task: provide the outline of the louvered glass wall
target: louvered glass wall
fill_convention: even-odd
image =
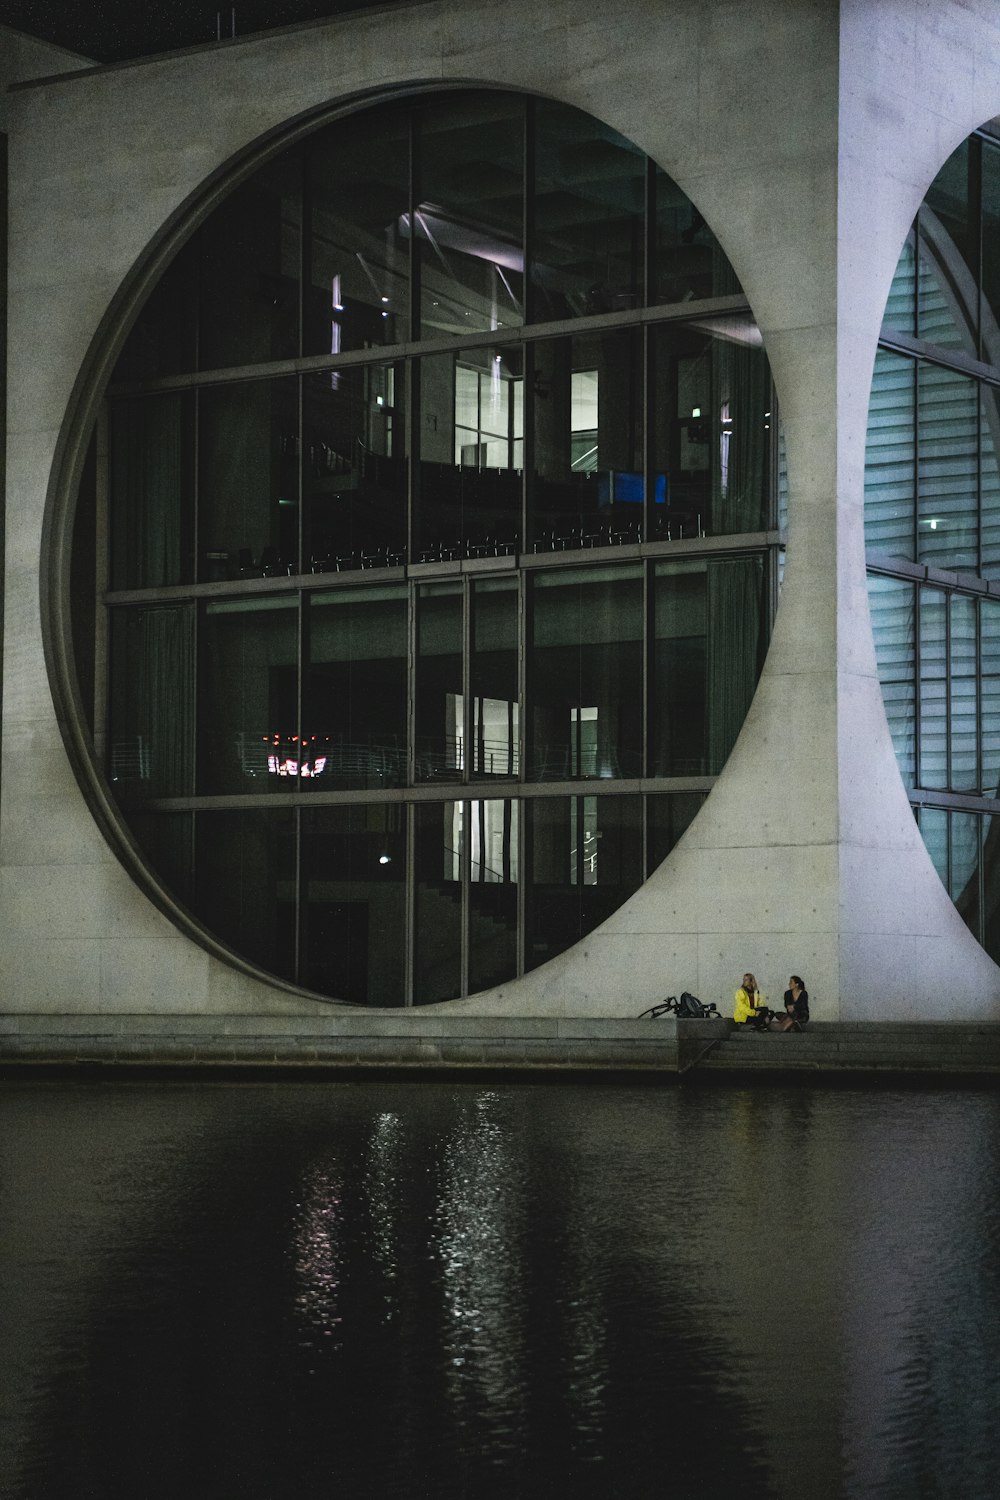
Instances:
[[[995,959],[1000,955],[1000,672],[1000,275],[1000,141],[978,132],[957,150],[937,175],[903,248],[889,296],[871,388],[865,474],[865,521],[871,615],[885,706],[897,759],[925,840],[942,880],[970,928]]]
[[[78,508],[77,536],[98,552],[101,608],[78,608],[80,679],[94,684],[92,714],[110,788],[162,890],[233,953],[301,988],[364,1005],[443,1001],[515,978],[585,936],[635,890],[682,836],[732,749],[754,691],[769,636],[778,569],[776,413],[760,331],[713,234],[679,187],[630,143],[578,110],[500,92],[452,93],[397,102],[323,126],[243,182],[186,242],[137,319],[113,377],[99,436],[109,460]]]

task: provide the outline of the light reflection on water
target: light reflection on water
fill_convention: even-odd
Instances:
[[[6,1500],[338,1497],[586,1497],[707,1496],[984,1497],[996,1494],[994,1434],[1000,1409],[1000,1096],[990,1091],[364,1083],[341,1084],[0,1084],[0,1495]]]

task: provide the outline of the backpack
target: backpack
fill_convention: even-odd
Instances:
[[[676,1014],[678,1018],[691,1019],[703,1019],[718,1014],[716,1004],[705,1004],[692,994],[685,991],[680,995],[676,1008]]]
[[[705,1004],[689,992],[684,991],[679,998],[671,996],[640,1014],[640,1018],[656,1018],[666,1015],[673,1015],[680,1019],[692,1019],[719,1018],[719,1011],[714,1003]]]

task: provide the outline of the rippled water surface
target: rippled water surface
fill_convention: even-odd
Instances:
[[[0,1496],[99,1500],[472,1497],[627,1500],[637,1497],[992,1497],[999,1492],[996,1433],[1000,1416],[1000,1095],[988,1091],[311,1082],[274,1084],[0,1083]]]

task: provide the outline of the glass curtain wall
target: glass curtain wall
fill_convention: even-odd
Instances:
[[[996,959],[1000,959],[1000,871],[992,828],[1000,796],[997,696],[997,637],[1000,632],[1000,350],[997,246],[1000,241],[1000,141],[979,132],[963,143],[938,173],[903,248],[887,306],[871,390],[866,461],[865,518],[869,568],[869,599],[883,696],[897,759],[936,869],[969,928]]]
[[[777,571],[776,434],[770,376],[757,325],[710,228],[676,184],[626,139],[568,106],[494,91],[413,96],[331,122],[279,155],[237,187],[180,250],[135,322],[110,385],[103,432],[108,461],[77,524],[92,528],[101,607],[79,601],[81,682],[93,684],[95,738],[134,843],[181,907],[242,959],[309,991],[360,1005],[430,1004],[507,982],[561,952],[602,923],[671,851],[708,793],[744,718],[766,651]],[[914,401],[932,447],[959,410],[980,476],[988,474],[985,395],[928,386]],[[989,757],[982,728],[993,699],[974,690],[949,767],[966,778]],[[944,644],[964,672],[985,624],[949,614]],[[954,477],[939,454],[926,506],[946,515]]]

